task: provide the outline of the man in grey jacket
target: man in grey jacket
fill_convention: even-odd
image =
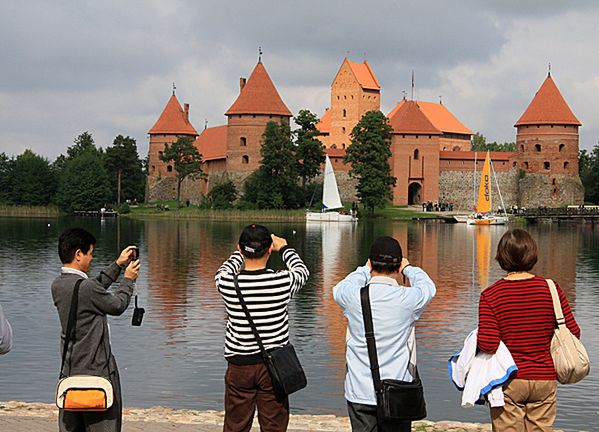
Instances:
[[[57,308],[62,329],[61,334],[61,354],[64,342],[73,291],[78,280],[83,279],[80,285],[74,337],[69,343],[63,371],[66,376],[75,375],[92,375],[103,376],[111,381],[114,393],[114,402],[109,410],[102,412],[74,412],[59,410],[59,432],[120,432],[122,423],[122,405],[119,376],[116,362],[111,352],[107,319],[106,315],[121,315],[128,307],[140,267],[139,260],[132,261],[134,247],[130,246],[123,250],[117,260],[102,270],[96,278],[88,278],[87,274],[90,269],[96,240],[92,234],[81,228],[72,228],[63,232],[59,238],[58,252],[63,266],[60,274],[53,283],[51,289],[54,303]],[[112,292],[106,290],[116,281],[124,267],[126,267],[124,276],[117,289]]]

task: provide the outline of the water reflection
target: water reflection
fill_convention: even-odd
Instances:
[[[235,249],[243,223],[199,221],[147,221],[78,219],[44,220],[0,219],[0,299],[15,329],[15,350],[0,360],[0,398],[51,402],[58,370],[58,323],[48,287],[61,266],[56,255],[57,235],[68,226],[80,225],[98,237],[92,274],[108,264],[127,243],[140,245],[143,269],[138,283],[140,302],[148,310],[141,328],[130,327],[131,310],[121,317],[110,318],[112,344],[122,372],[126,406],[170,405],[182,408],[222,409],[223,377],[225,363],[222,356],[225,319],[225,311],[213,280],[217,268]],[[489,421],[486,408],[467,410],[459,408],[460,395],[447,380],[446,359],[460,347],[466,334],[476,326],[479,292],[504,274],[493,258],[498,242],[507,227],[474,227],[455,225],[378,222],[341,225],[288,223],[269,224],[270,228],[296,248],[312,272],[309,282],[290,305],[291,335],[309,378],[309,389],[291,397],[293,411],[346,414],[342,385],[345,372],[345,319],[332,297],[332,287],[367,259],[370,244],[377,236],[390,235],[398,239],[411,263],[423,267],[437,284],[438,293],[417,324],[419,364],[425,385],[431,419]],[[539,260],[535,273],[555,279],[566,292],[582,329],[584,342],[593,358],[599,353],[599,246],[598,229],[587,226],[549,226],[529,227],[539,246]],[[560,388],[558,427],[579,431],[596,416],[599,399],[594,389],[599,382],[593,373],[579,385]],[[274,255],[270,263],[280,269],[284,264]]]

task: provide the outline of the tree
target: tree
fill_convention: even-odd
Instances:
[[[227,209],[232,207],[234,202],[237,198],[237,189],[235,185],[230,179],[226,181],[215,185],[207,195],[207,201],[210,207],[214,209]]]
[[[297,173],[301,180],[302,189],[305,191],[307,181],[317,176],[321,170],[321,165],[325,160],[324,144],[317,138],[320,134],[316,126],[319,118],[308,110],[300,110],[298,115],[294,119],[295,123],[301,128],[295,130],[294,134],[296,138],[295,145],[296,147]]]
[[[74,141],[74,145],[67,148],[67,159],[73,159],[83,153],[89,150],[98,152],[99,151],[96,147],[92,136],[87,130],[78,136]]]
[[[118,135],[114,140],[112,146],[105,149],[105,160],[107,169],[109,174],[116,183],[117,187],[116,198],[117,206],[120,206],[122,197],[133,199],[142,199],[144,191],[144,177],[142,169],[142,162],[139,157],[135,139]]]
[[[584,200],[590,202],[599,203],[599,144],[594,146],[590,153],[584,149],[579,151],[579,173],[584,189]]]
[[[177,183],[177,202],[180,203],[180,189],[182,181],[186,178],[195,179],[201,179],[204,175],[202,168],[202,156],[194,145],[192,137],[181,136],[175,142],[170,145],[166,144],[164,151],[160,158],[163,162],[172,162],[176,173]]]
[[[488,143],[485,136],[477,132],[472,138],[471,145],[471,151],[488,151],[507,152],[511,152],[515,151],[515,142],[510,142],[498,143],[494,141]]]
[[[0,204],[13,204],[13,197],[12,192],[14,181],[13,171],[15,162],[14,159],[10,158],[4,153],[0,153]]]
[[[57,193],[56,200],[59,206],[67,212],[72,212],[78,210],[97,210],[106,204],[110,199],[110,190],[108,177],[104,165],[102,155],[96,151],[85,151],[66,162],[62,171]]]
[[[392,187],[396,182],[396,178],[391,175],[391,169],[387,160],[392,156],[390,148],[392,127],[388,124],[388,118],[380,111],[368,111],[351,131],[351,142],[346,151],[345,162],[352,164],[350,176],[358,180],[357,193],[359,200],[372,215],[375,207],[382,207],[392,199]]]
[[[35,154],[31,150],[27,149],[14,160],[13,172],[12,203],[19,205],[26,205],[41,206],[49,204],[56,191],[57,182],[48,160]]]

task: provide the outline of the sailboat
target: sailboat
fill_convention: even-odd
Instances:
[[[478,202],[476,208],[476,212],[471,215],[470,216],[467,221],[468,225],[505,225],[509,219],[505,213],[505,207],[502,202],[502,207],[504,210],[504,214],[503,216],[492,213],[491,167],[491,161],[490,154],[488,151],[487,153],[481,175],[481,180],[479,185]]]
[[[324,178],[322,205],[322,212],[312,212],[308,211],[306,214],[306,220],[309,221],[334,222],[352,222],[358,220],[355,214],[343,214],[337,211],[329,211],[343,208],[340,197],[336,179],[332,165],[327,154],[325,161]]]

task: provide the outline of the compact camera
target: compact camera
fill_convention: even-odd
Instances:
[[[141,326],[145,310],[146,309],[138,307],[138,298],[136,294],[135,299],[135,307],[133,313],[132,320],[131,324],[134,326]]]

